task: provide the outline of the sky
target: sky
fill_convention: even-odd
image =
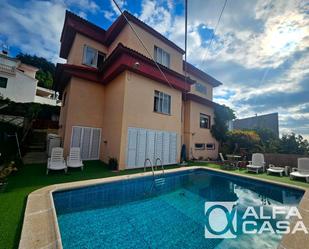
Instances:
[[[218,18],[226,0],[188,0],[188,61],[214,77],[224,84],[214,90],[214,101],[228,106],[235,110],[238,118],[248,117],[256,114],[260,115],[273,112],[279,112],[280,134],[292,132],[300,134],[309,140],[309,0],[228,0],[219,24]],[[10,54],[14,56],[18,52],[33,54],[44,57],[54,62],[65,62],[59,57],[60,39],[61,31],[63,26],[65,10],[68,9],[101,27],[107,29],[120,13],[110,0],[53,0],[49,1],[19,0],[0,0],[0,44],[7,44],[10,48]],[[184,49],[184,0],[117,0],[122,9],[127,10]]]

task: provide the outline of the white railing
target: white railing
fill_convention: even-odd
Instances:
[[[0,63],[0,71],[3,72],[10,74],[16,75],[15,74],[15,67],[13,66],[11,66],[3,64]]]
[[[36,95],[34,99],[34,102],[43,104],[54,105],[60,105],[59,102],[58,104],[56,99],[49,98],[38,96]]]

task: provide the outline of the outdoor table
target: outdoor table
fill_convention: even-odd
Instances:
[[[230,164],[232,164],[236,169],[238,161],[241,157],[242,159],[242,156],[237,155],[233,155],[229,154],[225,156],[227,157],[227,158]]]

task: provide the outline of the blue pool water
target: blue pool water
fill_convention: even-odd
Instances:
[[[286,207],[297,206],[303,195],[302,191],[233,176],[202,169],[198,170],[189,170],[184,172],[167,174],[165,184],[160,187],[152,188],[152,177],[147,177],[120,181],[66,191],[56,192],[53,195],[64,249],[97,248],[193,248],[219,249],[264,248],[276,248],[281,238],[278,234],[265,233],[252,235],[238,233],[235,239],[205,239],[204,233],[206,218],[204,212],[205,201],[237,201],[237,210],[242,210],[248,206],[260,207],[282,206]]]

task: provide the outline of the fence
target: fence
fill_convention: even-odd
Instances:
[[[309,155],[305,155],[289,154],[285,154],[267,153],[269,154],[264,154],[265,159],[267,167],[270,164],[272,164],[276,166],[286,166],[297,167],[297,159],[300,158],[305,157],[309,157]]]

